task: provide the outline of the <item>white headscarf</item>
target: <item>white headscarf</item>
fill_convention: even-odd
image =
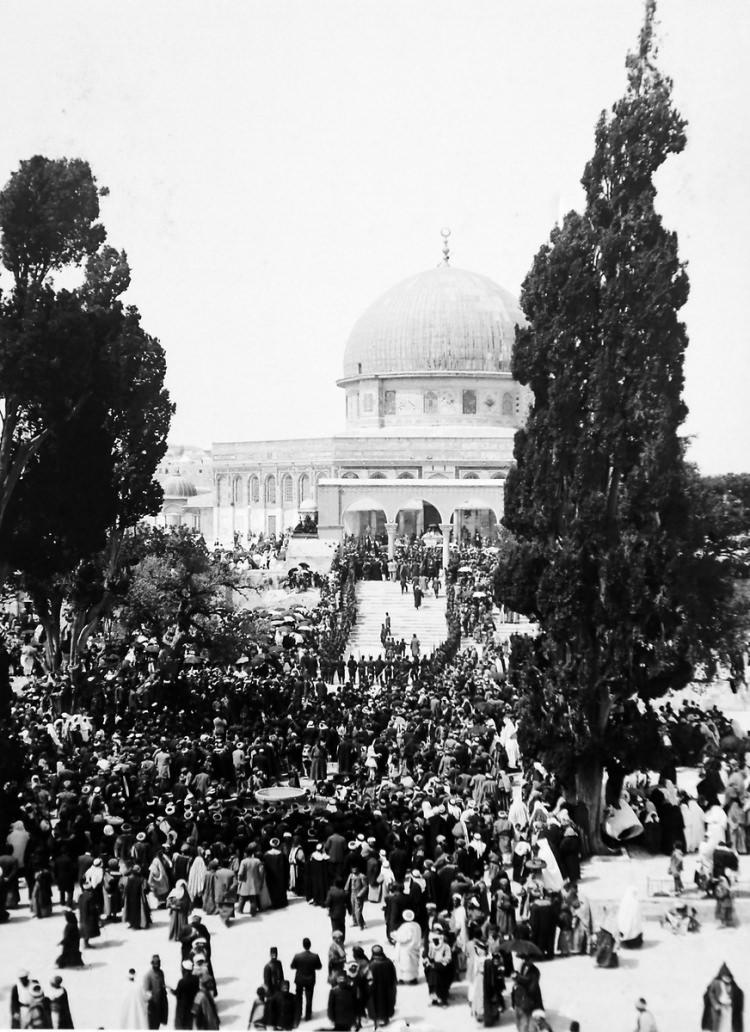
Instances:
[[[636,938],[643,933],[643,921],[637,889],[631,885],[625,892],[618,910],[617,923],[618,930],[624,940],[628,941]]]

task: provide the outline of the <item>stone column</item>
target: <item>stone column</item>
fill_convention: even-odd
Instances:
[[[450,544],[451,523],[440,523],[440,529],[443,537],[442,550],[442,556],[443,570],[445,571],[448,566],[450,558],[449,544]]]
[[[388,551],[387,553],[389,561],[395,557],[395,544],[396,532],[398,528],[398,524],[395,522],[386,522],[385,526],[388,536]]]

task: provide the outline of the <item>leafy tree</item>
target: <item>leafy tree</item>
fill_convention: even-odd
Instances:
[[[5,415],[0,442],[0,563],[18,570],[22,587],[30,593],[47,634],[47,662],[52,667],[59,659],[60,619],[66,598],[72,605],[71,659],[113,602],[125,531],[159,508],[162,492],[153,475],[164,452],[173,407],[164,387],[166,360],[159,342],[144,332],[137,309],[123,304],[121,297],[131,281],[126,254],[104,245],[104,229],[96,220],[99,214],[98,193],[87,163],[36,157],[22,164],[0,196],[3,262],[13,275],[14,287],[0,306],[0,369]],[[56,291],[48,278],[51,273],[86,260],[85,278],[80,289]]]
[[[147,531],[144,538],[144,556],[133,569],[127,592],[119,616],[124,626],[131,630],[140,630],[161,639],[174,628],[183,637],[217,614],[228,614],[231,610],[231,593],[239,588],[239,576],[226,561],[210,553],[201,534],[184,527],[166,529],[156,528]]]
[[[201,631],[212,662],[226,665],[235,663],[243,655],[251,657],[261,652],[265,654],[274,641],[274,630],[267,616],[248,609],[238,609],[231,612],[218,612],[201,622]]]
[[[78,160],[54,160],[36,156],[22,163],[0,195],[0,261],[12,275],[13,286],[0,297],[0,409],[2,417],[0,436],[0,531],[5,521],[8,505],[22,474],[49,436],[77,413],[93,391],[93,370],[96,348],[84,325],[80,306],[71,292],[55,292],[48,279],[50,273],[80,264],[103,244],[106,232],[99,222],[99,193],[88,163]]]
[[[627,57],[627,92],[596,124],[594,153],[584,171],[585,211],[569,213],[539,252],[523,285],[521,301],[529,326],[518,330],[513,357],[513,377],[532,388],[534,400],[526,426],[515,438],[515,465],[507,482],[505,524],[515,537],[497,583],[503,602],[539,622],[538,638],[514,644],[510,671],[521,693],[520,741],[524,749],[550,766],[588,808],[592,843],[600,849],[601,791],[605,766],[628,765],[653,757],[658,743],[649,700],[690,681],[697,656],[727,649],[727,632],[734,618],[731,587],[716,549],[705,547],[706,521],[697,474],[685,463],[679,430],[687,411],[681,397],[686,330],[678,315],[688,296],[688,279],[678,256],[676,235],[665,229],[655,207],[654,174],[667,158],[685,146],[685,123],[671,103],[671,82],[655,67],[654,1],[648,0],[638,48]]]
[[[731,574],[736,580],[743,581],[750,579],[750,474],[726,474],[722,475],[702,478],[706,495],[706,507],[713,522],[708,529],[712,541],[726,541],[726,558]]]

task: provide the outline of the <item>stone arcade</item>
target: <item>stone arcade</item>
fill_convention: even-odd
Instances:
[[[530,394],[511,378],[510,365],[516,325],[525,321],[515,298],[488,278],[450,266],[447,249],[441,265],[403,281],[378,299],[358,320],[347,342],[339,387],[346,393],[346,430],[332,437],[214,444],[212,455],[215,495],[212,527],[201,528],[221,543],[230,543],[236,534],[281,532],[296,525],[306,515],[317,515],[319,539],[334,542],[345,533],[387,532],[392,547],[396,534],[434,532],[443,536],[444,549],[465,532],[491,534],[502,516],[504,480],[512,459],[514,434],[526,417]]]

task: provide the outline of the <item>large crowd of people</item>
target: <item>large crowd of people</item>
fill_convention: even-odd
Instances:
[[[424,980],[431,1005],[448,1006],[457,980],[467,982],[469,1010],[477,1022],[490,1026],[510,1007],[520,1031],[547,1028],[537,960],[591,952],[599,966],[613,966],[620,948],[638,948],[643,933],[639,902],[630,892],[616,913],[597,915],[579,885],[582,861],[588,854],[588,814],[534,758],[520,755],[514,695],[502,646],[484,633],[482,648],[417,654],[390,626],[394,655],[349,666],[344,651],[354,579],[371,574],[380,545],[348,541],[323,587],[320,605],[299,620],[276,620],[273,645],[230,665],[213,666],[190,639],[151,642],[138,634],[118,645],[95,635],[79,669],[47,673],[27,650],[23,622],[7,623],[0,676],[22,678],[10,698],[11,727],[23,756],[23,770],[1,790],[0,922],[22,904],[38,919],[65,912],[58,968],[81,966],[105,925],[121,921],[135,931],[149,926],[154,909],[169,910],[169,937],[180,951],[172,1017],[176,1028],[219,1028],[216,978],[204,915],[218,915],[228,928],[246,912],[285,908],[290,893],[326,910],[332,928],[326,963],[304,942],[285,979],[282,961],[272,955],[249,1013],[256,1027],[291,1028],[310,1015],[317,969],[328,982],[327,1016],[337,1030],[388,1022],[397,1010],[398,984]],[[677,866],[676,851],[696,854],[695,883],[731,905],[736,856],[747,849],[748,775],[743,756],[728,762],[706,717],[704,771],[695,799],[677,792],[673,771],[629,778],[609,813],[607,831],[613,844],[636,837]],[[479,542],[455,551],[450,570],[439,571],[438,551],[401,541],[389,578],[413,583],[442,576],[454,617],[473,639],[492,617],[491,552]],[[72,1021],[62,981],[44,988],[24,968],[12,990],[13,1027],[53,1027],[38,1020]],[[123,1028],[166,1025],[170,998],[159,955],[142,975],[132,974],[123,1010]],[[369,951],[346,945],[347,924],[370,921],[373,904],[384,917],[384,940]],[[678,713],[664,716],[673,733]]]

